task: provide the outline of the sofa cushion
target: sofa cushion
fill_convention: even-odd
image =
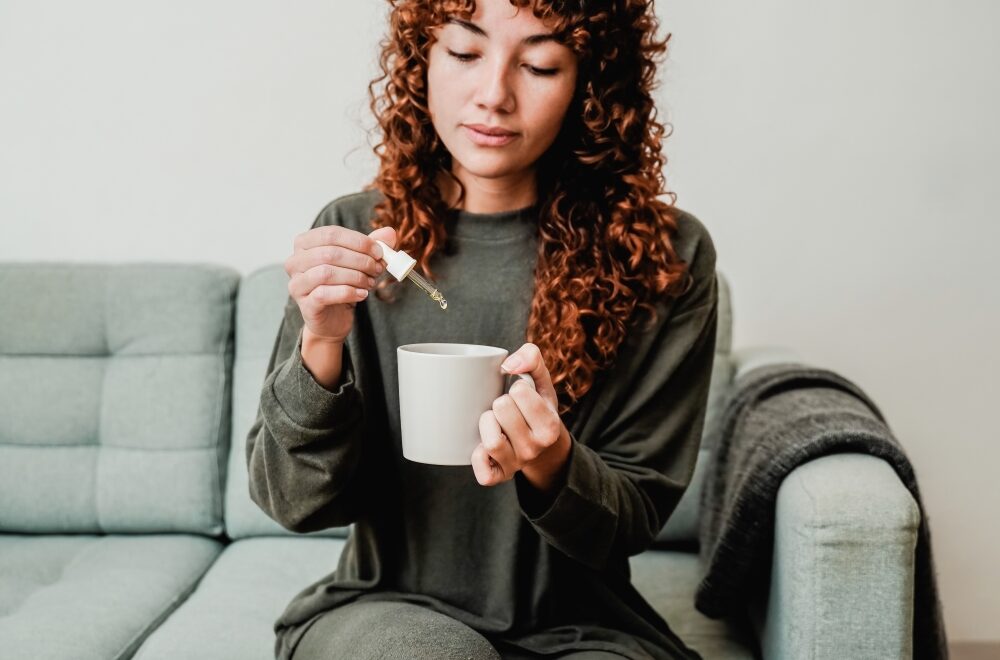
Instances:
[[[194,264],[126,264],[0,263],[0,437],[0,531],[33,533],[100,532],[188,532],[214,535],[222,533],[222,473],[229,434],[229,382],[232,356],[233,308],[240,274],[228,268]]]
[[[195,592],[148,638],[135,656],[135,660],[171,660],[175,658],[194,660],[270,660],[274,653],[274,622],[296,594],[335,569],[345,542],[339,539],[263,537],[238,541],[230,544],[204,577]],[[630,559],[633,572],[632,581],[655,609],[684,641],[708,658],[723,660],[750,660],[755,643],[748,623],[708,619],[693,609],[694,592],[700,577],[697,555],[683,552],[649,551]]]
[[[272,660],[274,656],[274,622],[297,593],[335,569],[344,543],[342,539],[262,537],[237,541],[229,545],[205,576],[194,593],[168,620],[149,637],[136,655],[134,660],[199,660],[255,660]]]
[[[281,265],[270,265],[252,272],[243,278],[238,296],[236,320],[236,349],[234,369],[232,418],[232,435],[225,495],[225,513],[227,534],[234,539],[265,535],[293,535],[267,516],[249,496],[246,444],[247,435],[256,418],[267,368],[287,305],[295,305],[288,293],[288,276]],[[347,537],[349,525],[310,533],[304,536]]]
[[[221,550],[219,542],[200,536],[176,535],[122,536],[0,535],[0,656],[12,658],[54,659],[129,658],[145,637],[183,601]]]
[[[700,653],[705,659],[720,660],[750,660],[756,657],[757,642],[749,620],[714,620],[704,616],[693,607],[695,591],[702,575],[697,554],[681,552],[650,550],[629,559],[632,572],[631,580],[641,594],[668,623],[673,631],[689,646]]]

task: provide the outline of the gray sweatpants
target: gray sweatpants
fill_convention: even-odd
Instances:
[[[293,660],[415,660],[549,660],[570,658],[574,660],[620,660],[624,656],[604,651],[579,651],[556,656],[544,656],[513,649],[498,650],[484,637],[468,626],[448,616],[414,604],[397,602],[361,601],[342,606],[316,620],[308,629],[295,649]]]

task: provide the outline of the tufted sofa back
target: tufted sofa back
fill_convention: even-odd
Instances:
[[[25,262],[0,264],[0,533],[144,533],[181,532],[220,535],[223,531],[222,486],[230,432],[231,367],[233,356],[233,312],[241,274],[226,267],[197,264],[101,264]]]

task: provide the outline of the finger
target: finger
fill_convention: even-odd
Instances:
[[[532,439],[543,449],[556,441],[561,431],[562,422],[542,397],[526,382],[518,380],[511,386],[509,394],[516,404],[523,418],[529,429]]]
[[[531,452],[534,444],[530,435],[531,431],[524,419],[514,399],[508,393],[494,400],[492,410],[503,431],[506,435],[513,450],[518,465],[522,465],[532,460],[537,456],[537,452]]]
[[[360,271],[327,264],[321,264],[311,268],[304,273],[297,273],[290,278],[288,287],[290,295],[296,298],[306,296],[317,286],[343,284],[369,289],[375,285],[376,279]]]
[[[530,375],[531,374],[507,374],[505,377],[505,386],[504,393],[509,392],[515,383],[522,382],[533,390],[535,389],[534,381]]]
[[[498,464],[489,457],[482,444],[478,444],[473,452],[472,457],[472,466],[478,483],[484,486],[494,486],[506,480]]]
[[[286,268],[291,276],[296,272],[303,273],[318,265],[327,264],[360,271],[369,276],[377,277],[384,271],[384,267],[370,254],[365,254],[343,246],[324,245],[297,252],[286,261]]]
[[[397,244],[397,238],[395,229],[391,227],[384,227],[375,230],[368,235],[373,241],[380,240],[385,243],[391,248],[395,249]],[[378,245],[379,259],[383,256],[381,253],[381,247]]]
[[[512,446],[503,431],[492,410],[487,410],[479,417],[479,428],[482,445],[489,456],[498,463],[504,475],[509,478],[520,468]]]
[[[320,285],[313,289],[305,298],[307,304],[317,309],[326,306],[334,304],[354,304],[368,297],[368,290],[346,285]]]
[[[330,225],[313,228],[295,237],[294,244],[294,251],[298,252],[324,246],[336,246],[343,247],[356,252],[366,254],[376,259],[381,257],[380,249],[371,237],[359,232],[337,225]]]
[[[537,392],[553,410],[558,410],[558,402],[556,393],[551,380],[551,376],[544,362],[540,349],[534,343],[526,343],[507,358],[501,366],[506,373],[525,373],[530,375],[534,383]]]

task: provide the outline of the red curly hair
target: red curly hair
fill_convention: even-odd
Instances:
[[[677,229],[676,193],[667,193],[669,204],[657,198],[664,189],[661,137],[665,134],[651,96],[657,56],[665,51],[670,34],[660,42],[653,38],[658,24],[653,11],[653,0],[509,0],[516,7],[529,7],[535,16],[553,26],[563,43],[577,54],[577,85],[558,137],[538,162],[538,255],[534,293],[526,337],[540,349],[559,397],[560,415],[589,390],[597,373],[611,364],[640,308],[657,317],[654,305],[666,295],[681,295],[691,284],[687,266],[677,257],[670,237]],[[372,228],[394,226],[399,247],[417,259],[418,267],[433,280],[428,262],[447,242],[444,218],[448,210],[435,180],[439,172],[451,177],[451,158],[433,128],[428,109],[426,80],[429,48],[436,40],[432,30],[451,16],[469,19],[475,11],[475,0],[391,0],[390,33],[382,42],[379,63],[382,74],[368,85],[370,104],[382,136],[374,150],[380,160],[379,173],[364,190],[377,189],[386,197],[376,205]],[[381,300],[391,300],[395,282],[380,281],[375,293]]]

